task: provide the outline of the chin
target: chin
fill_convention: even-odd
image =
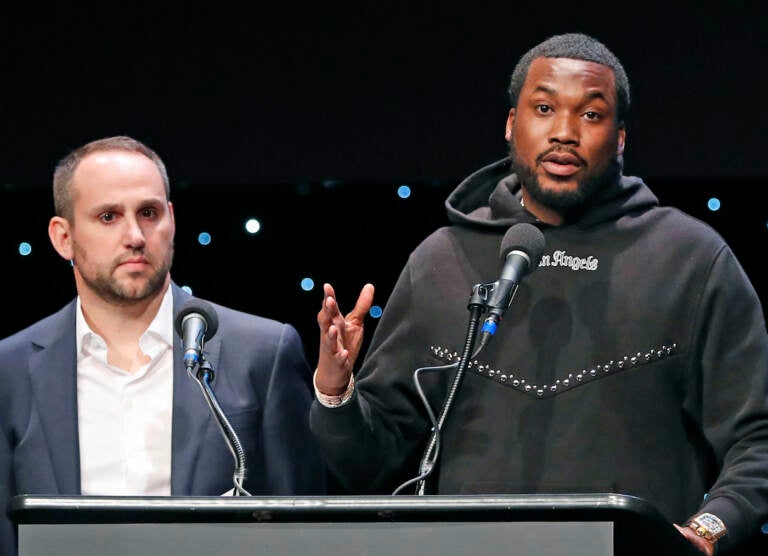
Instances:
[[[155,287],[154,282],[147,276],[143,276],[131,277],[118,281],[118,288],[126,297],[141,298],[148,296],[155,290],[162,289],[160,286]]]
[[[556,195],[559,193],[571,194],[579,192],[580,187],[580,181],[571,178],[563,179],[554,179],[548,175],[544,177],[540,177],[539,181],[541,189],[546,193]]]

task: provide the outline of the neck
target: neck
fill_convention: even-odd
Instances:
[[[128,303],[117,303],[96,294],[93,290],[78,283],[77,289],[84,317],[89,327],[107,341],[133,341],[137,342],[158,313],[164,295],[171,281],[168,276],[164,285],[155,295],[148,298]]]
[[[127,304],[119,304],[99,296],[89,288],[78,287],[83,315],[89,327],[107,343],[107,359],[108,363],[132,373],[149,363],[150,359],[141,349],[139,341],[157,314],[170,281],[168,276],[163,288],[155,295],[143,300]]]
[[[522,194],[521,203],[527,211],[534,215],[537,219],[544,223],[556,226],[562,224],[564,219],[562,215],[554,210],[542,204],[531,198],[524,186],[522,188]]]

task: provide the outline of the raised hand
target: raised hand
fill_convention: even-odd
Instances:
[[[345,391],[361,348],[364,336],[364,320],[373,302],[374,286],[368,283],[363,287],[354,307],[347,315],[342,315],[336,299],[334,290],[330,284],[324,284],[324,298],[317,319],[320,330],[320,342],[317,372],[315,383],[319,391],[328,395],[339,395]]]

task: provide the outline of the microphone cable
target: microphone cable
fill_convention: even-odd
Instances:
[[[405,482],[392,493],[397,494],[402,488],[415,482],[417,483],[416,495],[424,495],[427,477],[433,472],[438,460],[441,431],[463,379],[475,341],[478,324],[483,311],[482,307],[475,304],[470,304],[470,317],[463,351],[458,363],[439,367],[425,367],[418,369],[414,372],[414,380],[417,390],[430,418],[432,425],[431,435],[419,465],[419,475]],[[458,368],[441,410],[439,419],[435,419],[434,415],[418,380],[419,371],[434,370],[444,370],[454,367]]]
[[[225,439],[235,461],[235,469],[233,475],[233,481],[234,485],[233,496],[253,496],[243,486],[247,474],[246,469],[246,457],[240,441],[234,429],[226,417],[211,386],[214,376],[213,370],[208,360],[201,356],[201,362],[196,377],[191,371],[191,367],[187,369],[188,373],[199,385],[208,406],[215,418],[216,423]]]
[[[427,367],[422,367],[415,370],[413,374],[414,383],[418,394],[424,406],[430,420],[432,433],[438,429],[438,421],[424,392],[419,380],[419,376],[421,372],[450,370],[458,367],[459,363],[457,362],[451,364],[439,366]],[[399,494],[406,487],[420,480],[425,479],[430,474],[435,463],[439,455],[440,445],[440,436],[437,434],[432,460],[427,469],[419,475],[401,484],[392,492],[392,496]]]

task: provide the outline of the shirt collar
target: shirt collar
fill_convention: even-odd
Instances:
[[[157,313],[147,329],[141,337],[140,343],[149,333],[169,346],[173,347],[173,304],[172,289],[169,285],[164,295],[161,304]],[[86,340],[91,337],[99,338],[98,334],[92,331],[87,323],[82,311],[81,300],[78,295],[76,302],[76,345],[78,357],[82,354],[83,346]]]

